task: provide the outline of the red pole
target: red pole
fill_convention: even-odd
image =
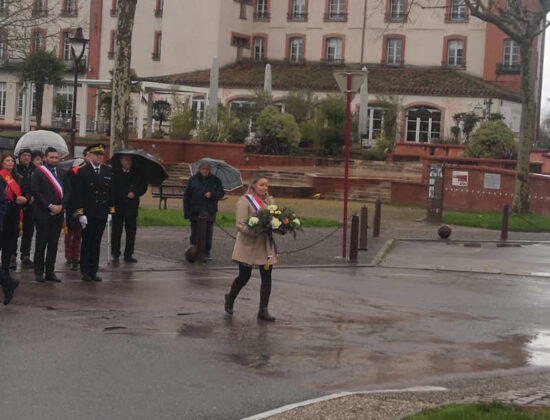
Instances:
[[[344,193],[343,230],[342,257],[346,259],[347,223],[348,201],[349,179],[349,159],[350,137],[350,124],[351,102],[351,73],[347,72],[347,101],[346,124],[346,134],[345,157]]]

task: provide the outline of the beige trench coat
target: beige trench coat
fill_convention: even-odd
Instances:
[[[264,266],[267,262],[269,256],[274,257],[274,252],[270,244],[267,234],[263,233],[258,234],[250,230],[247,225],[248,218],[257,214],[244,195],[237,201],[236,214],[236,226],[238,231],[232,256],[232,260],[236,262],[243,263],[250,266]],[[263,205],[270,205],[274,203],[270,196]],[[272,259],[272,264],[277,263]]]

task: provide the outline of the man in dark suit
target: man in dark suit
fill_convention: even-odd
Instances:
[[[78,170],[76,177],[76,194],[78,219],[83,229],[80,262],[80,268],[83,281],[103,281],[97,274],[99,264],[101,240],[106,224],[111,221],[114,205],[112,171],[111,167],[103,164],[104,154],[104,147],[100,143],[91,147],[88,154],[89,162]]]
[[[30,257],[31,244],[34,231],[34,222],[32,212],[31,177],[35,169],[35,167],[32,161],[32,154],[30,149],[21,149],[18,156],[19,163],[16,167],[16,171],[22,176],[22,183],[21,188],[25,195],[28,201],[22,208],[23,214],[23,233],[21,239],[20,254],[21,262],[21,266],[29,268],[33,267],[33,263]]]
[[[124,155],[120,157],[120,165],[113,165],[113,174],[114,194],[115,212],[113,216],[113,227],[111,239],[111,254],[114,262],[118,262],[120,257],[121,239],[123,227],[125,224],[126,236],[126,241],[124,255],[124,262],[134,263],[138,261],[133,257],[137,224],[140,197],[146,192],[147,187],[139,171],[133,167],[131,155]]]
[[[52,147],[48,147],[45,152],[45,161],[43,165],[35,170],[31,177],[31,191],[35,200],[33,206],[33,217],[37,232],[36,239],[34,259],[35,281],[40,282],[48,281],[55,282],[60,282],[54,271],[60,234],[64,219],[64,211],[70,198],[70,184],[67,180],[66,174],[58,173],[56,167],[59,161],[58,151]],[[45,252],[46,256],[44,261]]]

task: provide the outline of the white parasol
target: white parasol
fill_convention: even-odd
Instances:
[[[69,155],[67,144],[64,138],[55,132],[44,130],[38,130],[34,131],[31,131],[22,136],[16,144],[14,153],[17,157],[21,149],[29,149],[32,151],[40,151],[44,153],[47,147],[53,147],[58,151],[60,158],[62,158]]]

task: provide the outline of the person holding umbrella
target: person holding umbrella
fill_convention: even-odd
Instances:
[[[138,168],[134,167],[132,155],[127,154],[123,154],[119,156],[119,160],[113,160],[113,180],[115,212],[113,216],[113,227],[111,237],[111,253],[113,262],[118,262],[121,254],[121,239],[123,227],[125,227],[126,233],[126,239],[124,255],[124,262],[136,263],[138,261],[133,257],[137,227],[137,220],[139,208],[140,198],[147,190],[147,185],[141,172]]]
[[[77,215],[83,231],[82,236],[82,243],[80,259],[80,269],[83,281],[89,282],[93,281],[98,282],[102,281],[101,277],[97,275],[99,264],[101,241],[106,224],[111,222],[114,211],[114,205],[112,171],[111,167],[103,164],[104,154],[104,147],[101,143],[90,146],[89,153],[89,162],[83,167],[78,170],[76,177]]]
[[[211,261],[211,255],[213,231],[213,227],[218,209],[218,201],[224,197],[224,191],[221,180],[217,177],[211,174],[211,164],[205,161],[200,163],[199,170],[196,174],[190,177],[185,188],[183,199],[184,217],[190,220],[191,226],[191,231],[190,242],[192,246],[197,246],[197,228],[199,215],[204,214],[207,218],[206,227],[205,250],[205,258]]]

